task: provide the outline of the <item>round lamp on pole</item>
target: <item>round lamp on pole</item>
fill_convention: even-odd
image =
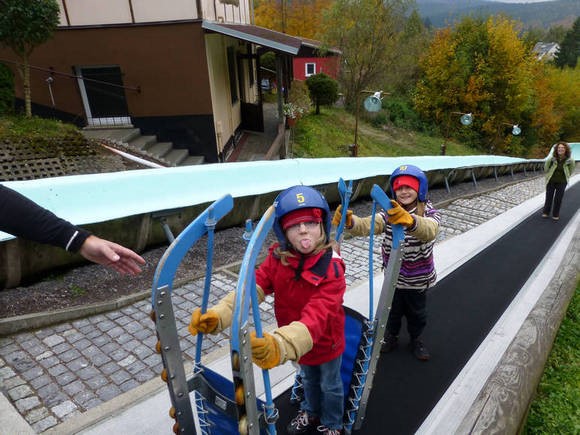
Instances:
[[[473,117],[472,113],[466,113],[461,116],[460,121],[462,125],[467,126],[471,125],[473,121]]]

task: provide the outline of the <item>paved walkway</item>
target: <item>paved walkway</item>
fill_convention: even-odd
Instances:
[[[226,161],[232,162],[264,160],[267,153],[278,133],[278,124],[281,122],[278,117],[277,108],[277,103],[263,103],[264,132],[258,132],[244,131],[240,140]]]
[[[150,300],[143,300],[115,311],[68,322],[41,329],[0,338],[0,375],[2,390],[8,400],[0,400],[0,424],[6,423],[3,419],[20,415],[24,421],[10,418],[12,426],[22,422],[21,429],[5,432],[7,425],[1,426],[0,433],[41,433],[52,428],[51,433],[66,433],[58,429],[65,420],[68,427],[74,427],[74,422],[89,412],[96,416],[113,400],[126,395],[134,395],[137,390],[147,391],[146,385],[159,377],[162,367],[160,356],[154,350],[156,339],[154,325],[150,318]],[[535,178],[469,199],[458,199],[442,208],[443,216],[440,241],[464,232],[543,192],[544,188],[543,177]],[[204,283],[201,279],[174,290],[175,315],[178,320],[182,348],[187,360],[194,360],[194,339],[188,334],[186,326],[193,309],[198,306]],[[352,238],[344,240],[342,250],[347,266],[347,284],[351,286],[368,278],[367,243],[366,238]],[[237,267],[233,265],[216,272],[213,278],[213,292],[210,305],[236,287]],[[224,334],[204,340],[204,355],[223,347],[225,352],[228,345],[227,338]],[[272,310],[265,304],[262,316],[266,328],[273,323]],[[376,255],[376,270],[379,266],[380,256]],[[374,247],[380,249],[378,239]]]

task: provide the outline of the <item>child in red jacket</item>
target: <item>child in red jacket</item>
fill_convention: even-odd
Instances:
[[[262,368],[269,369],[290,360],[299,362],[304,389],[304,396],[299,413],[287,427],[288,434],[301,434],[316,428],[319,433],[334,435],[342,433],[344,400],[343,386],[340,371],[342,356],[345,346],[344,328],[345,316],[342,306],[344,293],[346,289],[344,262],[329,239],[331,218],[327,201],[318,191],[306,186],[294,186],[280,193],[275,202],[275,220],[273,228],[278,240],[269,250],[269,255],[256,271],[256,280],[258,295],[261,301],[268,293],[274,295],[274,307],[278,328],[271,333],[264,333],[263,338],[251,337],[253,361]],[[189,328],[191,334],[204,333],[217,333],[230,325],[234,296],[233,291],[215,306],[202,315],[199,309],[194,310]]]

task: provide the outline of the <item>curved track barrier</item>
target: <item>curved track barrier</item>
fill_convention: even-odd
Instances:
[[[453,190],[453,184],[469,180],[476,186],[479,179],[524,172],[532,174],[542,172],[544,160],[530,160],[507,157],[483,156],[447,156],[298,159],[217,164],[62,177],[4,183],[58,215],[103,237],[115,241],[140,252],[148,247],[171,241],[173,233],[179,233],[217,198],[230,194],[235,200],[234,210],[219,223],[218,229],[244,224],[247,219],[260,219],[260,211],[267,207],[281,190],[296,184],[310,185],[322,191],[331,205],[338,204],[342,198],[336,183],[341,177],[352,182],[351,201],[369,197],[373,184],[387,187],[390,173],[402,164],[413,164],[422,168],[427,175],[430,187],[441,186]],[[84,261],[80,256],[73,256],[56,248],[42,246],[21,240],[15,240],[8,234],[0,232],[0,257],[6,259],[0,271],[0,286],[13,287],[30,277],[54,268]],[[573,146],[574,154],[579,155],[580,147]]]

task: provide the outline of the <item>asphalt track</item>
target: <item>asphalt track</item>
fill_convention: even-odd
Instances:
[[[580,182],[566,190],[559,222],[541,218],[539,210],[523,221],[498,240],[435,285],[428,294],[428,326],[422,336],[432,355],[430,362],[422,362],[414,359],[407,346],[408,340],[403,326],[398,349],[381,357],[378,363],[364,423],[360,429],[352,434],[366,435],[383,434],[405,435],[415,433],[533,272],[580,206]],[[284,429],[298,409],[289,402],[289,391],[275,399],[280,415],[277,425],[279,433],[285,433]]]

